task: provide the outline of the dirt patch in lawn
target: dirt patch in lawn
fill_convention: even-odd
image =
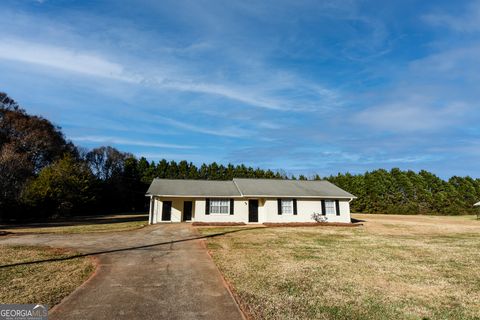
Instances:
[[[0,304],[13,303],[29,304],[38,303],[47,305],[51,308],[58,303],[86,280],[91,275],[95,268],[95,264],[93,258],[85,257],[69,259],[61,261],[50,261],[41,263],[27,264],[21,264],[34,261],[64,258],[75,255],[75,252],[59,249],[54,249],[45,247],[29,246],[8,246],[0,245]]]

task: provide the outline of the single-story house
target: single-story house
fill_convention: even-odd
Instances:
[[[314,222],[312,217],[314,213],[325,216],[327,222],[336,222],[351,223],[350,202],[356,197],[327,181],[313,181],[266,179],[234,179],[230,181],[195,180],[163,179],[154,179],[149,188],[146,195],[150,198],[149,223],[193,221],[210,223],[214,222],[265,223]]]

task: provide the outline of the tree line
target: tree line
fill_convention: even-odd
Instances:
[[[435,214],[452,215],[475,214],[479,210],[472,206],[480,200],[480,179],[474,179],[470,177],[461,177],[455,176],[445,181],[434,174],[424,170],[419,172],[405,171],[395,168],[389,171],[381,169],[356,175],[347,173],[328,177],[326,179],[359,197],[350,204],[354,212],[398,214]]]
[[[108,146],[85,150],[67,140],[60,129],[45,118],[29,114],[6,94],[0,92],[0,220],[42,219],[73,215],[110,213],[119,212],[146,211],[148,203],[144,195],[153,178],[228,180],[234,178],[298,179],[282,172],[231,164],[223,165],[215,162],[199,166],[187,161],[149,161],[143,157],[137,158],[133,155]],[[464,214],[473,212],[472,205],[480,196],[480,180],[467,177],[453,177],[446,182],[428,171],[415,172],[396,169],[388,171],[382,169],[358,175],[341,174],[324,178],[359,197],[352,204],[352,209],[358,212],[379,213],[430,214]],[[308,178],[317,180],[323,178],[316,175]],[[301,175],[297,178],[305,180],[307,176]]]

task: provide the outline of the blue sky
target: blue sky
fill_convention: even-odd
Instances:
[[[328,175],[346,171],[358,173],[377,168],[427,169],[445,178],[455,175],[480,176],[480,41],[480,1],[200,1],[143,1],[3,0],[0,4],[0,87],[31,113],[43,115],[62,127],[68,139],[85,148],[108,145],[154,160],[167,159],[240,164],[284,170],[288,173]]]

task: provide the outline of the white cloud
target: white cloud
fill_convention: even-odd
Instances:
[[[283,103],[264,97],[256,95],[248,88],[241,89],[237,88],[232,88],[232,86],[228,86],[215,84],[195,83],[175,83],[173,84],[166,84],[165,87],[171,87],[177,90],[182,90],[201,93],[210,94],[221,96],[229,99],[234,100],[255,106],[275,110],[284,110],[288,108],[282,106]]]
[[[181,121],[161,116],[151,116],[157,122],[161,122],[178,128],[200,133],[219,136],[228,137],[235,137],[235,138],[248,136],[252,132],[239,128],[233,127],[229,127],[226,129],[219,127],[212,126],[211,128],[208,128]]]
[[[245,55],[236,53],[231,57],[237,68],[246,68],[243,73],[251,75],[246,79],[228,79],[224,77],[215,77],[211,80],[205,80],[203,72],[197,70],[198,65],[185,65],[172,54],[163,56],[157,60],[148,62],[139,61],[134,58],[128,58],[118,59],[117,54],[112,52],[105,54],[95,42],[89,46],[99,48],[103,53],[74,48],[72,44],[59,45],[45,44],[49,41],[38,42],[21,37],[0,38],[0,59],[13,61],[41,66],[64,72],[125,82],[160,90],[171,90],[203,94],[227,99],[262,109],[284,111],[316,111],[338,105],[341,98],[337,92],[316,83],[305,80],[290,73],[278,71],[272,72],[268,66],[263,65],[260,61],[252,66],[243,66],[241,61],[245,60]],[[82,42],[86,40],[79,37],[77,41]],[[67,39],[70,35],[61,35]],[[53,41],[58,44],[58,38]]]
[[[0,59],[4,59],[33,64],[85,75],[102,77],[131,82],[137,80],[124,74],[124,68],[119,64],[110,61],[96,54],[86,52],[82,52],[61,47],[9,39],[0,39]]]
[[[354,115],[353,120],[354,122],[372,127],[378,129],[393,132],[403,132],[434,131],[455,126],[466,118],[469,109],[464,103],[455,103],[445,106],[434,106],[426,101],[410,100],[411,101],[400,102],[368,108]]]
[[[437,53],[432,54],[424,58],[416,60],[410,63],[410,69],[416,76],[429,77],[432,79],[432,83],[438,80],[442,80],[454,77],[464,80],[473,79],[479,79],[480,66],[480,46],[476,45],[471,46],[457,47],[446,49]]]
[[[277,130],[282,128],[282,127],[278,122],[274,122],[265,120],[260,120],[262,121],[258,121],[258,123],[255,123],[261,128],[263,128],[271,130]]]
[[[470,157],[480,157],[480,141],[477,139],[473,139],[471,140],[463,138],[455,144],[450,144],[439,146],[434,146],[428,149],[429,152],[441,153],[445,153],[457,155],[467,155]]]
[[[408,156],[393,158],[373,158],[361,160],[363,164],[372,163],[383,163],[387,164],[394,163],[392,164],[399,163],[415,163],[424,162],[430,160],[432,160],[432,157],[427,155],[419,155],[415,156],[411,155],[413,156]]]
[[[218,156],[215,154],[211,155],[211,156],[203,154],[191,153],[147,153],[143,152],[135,155],[139,157],[144,157],[150,160],[157,161],[162,159],[179,161],[184,160],[198,164],[205,163],[210,163],[215,161],[219,162]]]
[[[191,149],[197,147],[186,145],[180,144],[158,143],[154,142],[144,141],[114,137],[104,136],[76,136],[71,138],[71,140],[81,142],[107,143],[117,144],[122,145],[139,146],[150,147],[163,148],[186,149]]]
[[[193,74],[182,74],[182,72],[177,72],[181,74],[174,77],[167,76],[163,77],[156,76],[152,77],[144,76],[140,82],[151,87],[204,94],[217,96],[239,102],[262,109],[284,111],[319,111],[321,108],[326,110],[342,104],[340,94],[333,90],[324,87],[318,84],[309,82],[292,75],[279,74],[271,76],[267,78],[261,74],[251,83],[241,85],[231,81],[226,81],[222,84],[213,82],[205,82],[201,80],[190,80],[198,77]]]

